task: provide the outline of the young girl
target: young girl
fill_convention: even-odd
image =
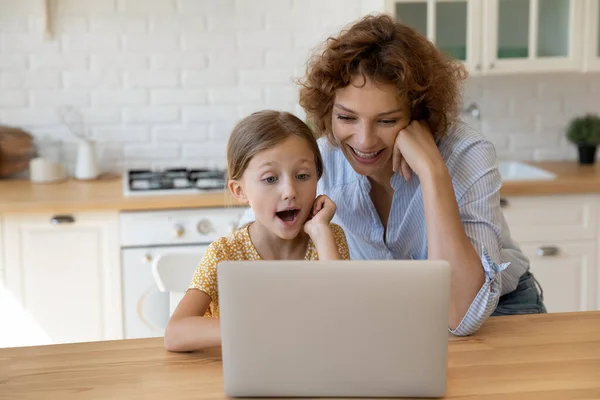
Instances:
[[[317,142],[307,125],[290,113],[273,111],[261,111],[246,117],[232,130],[227,149],[227,157],[229,180],[228,187],[234,197],[250,206],[255,216],[255,221],[230,235],[217,240],[210,245],[196,270],[190,287],[172,315],[165,332],[165,347],[171,351],[188,351],[220,346],[219,303],[217,288],[217,269],[219,262],[229,260],[277,260],[294,259],[317,260],[349,259],[349,253],[344,233],[338,225],[330,224],[336,210],[335,204],[326,195],[316,197],[317,183],[323,172],[323,165]]]

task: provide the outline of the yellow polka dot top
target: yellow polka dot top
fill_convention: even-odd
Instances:
[[[248,231],[248,226],[234,232],[226,237],[222,237],[211,243],[205,252],[201,261],[196,269],[191,283],[188,289],[197,289],[203,291],[211,298],[211,302],[205,316],[218,318],[220,314],[219,309],[217,274],[217,266],[222,261],[258,261],[262,260],[256,249],[252,243]],[[348,247],[345,235],[341,227],[335,224],[331,224],[331,226],[340,256],[344,259],[350,259]],[[318,255],[314,244],[310,238],[304,260],[318,260]]]

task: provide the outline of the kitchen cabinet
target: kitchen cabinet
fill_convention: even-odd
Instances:
[[[472,75],[481,72],[481,0],[396,0],[392,1],[388,0],[386,6],[387,12],[397,20],[411,27],[425,36],[442,51],[450,56],[463,62]]]
[[[584,3],[580,0],[387,0],[386,9],[395,19],[408,25],[425,35],[444,52],[462,61],[467,67],[472,75],[489,75],[534,72],[550,72],[581,71],[583,67]],[[587,8],[598,6],[591,3]]]
[[[3,234],[5,246],[5,285],[51,340],[56,343],[91,341],[123,338],[122,324],[119,233],[119,220],[117,211],[109,212],[51,215],[47,214],[9,214],[4,216]]]
[[[585,9],[584,40],[584,71],[600,71],[600,0],[585,0]]]
[[[583,311],[600,308],[598,301],[597,257],[598,225],[598,209],[600,205],[600,198],[592,195],[580,195],[576,196],[541,196],[505,198],[502,203],[504,214],[512,235],[530,261],[531,270],[544,290],[545,303],[549,312]]]
[[[555,71],[581,71],[583,23],[583,3],[579,0],[486,0],[483,7],[485,26],[484,32],[483,67],[487,74]]]
[[[544,293],[544,302],[548,312],[586,311],[596,309],[595,296],[596,287],[595,283],[596,247],[593,241],[570,242],[566,241],[546,241],[537,243],[529,242],[521,242],[521,248],[524,254],[529,258],[531,271],[542,286]]]

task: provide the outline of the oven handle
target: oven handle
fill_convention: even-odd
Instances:
[[[138,316],[143,323],[149,328],[154,330],[158,333],[163,333],[164,329],[159,327],[146,318],[143,312],[143,306],[146,301],[155,289],[153,286],[144,292],[137,304],[137,312]]]

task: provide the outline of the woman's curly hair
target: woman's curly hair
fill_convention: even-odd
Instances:
[[[408,26],[395,22],[386,14],[366,16],[335,37],[330,37],[324,43],[324,49],[313,55],[307,65],[306,76],[301,82],[299,102],[306,112],[308,121],[317,136],[327,136],[332,143],[331,116],[336,90],[347,86],[357,74],[378,82],[395,84],[400,97],[407,100],[410,110],[410,120],[426,120],[434,136],[439,137],[444,135],[458,116],[461,101],[460,88],[460,81],[466,78],[467,73],[461,63],[452,60],[444,55],[426,38]]]

